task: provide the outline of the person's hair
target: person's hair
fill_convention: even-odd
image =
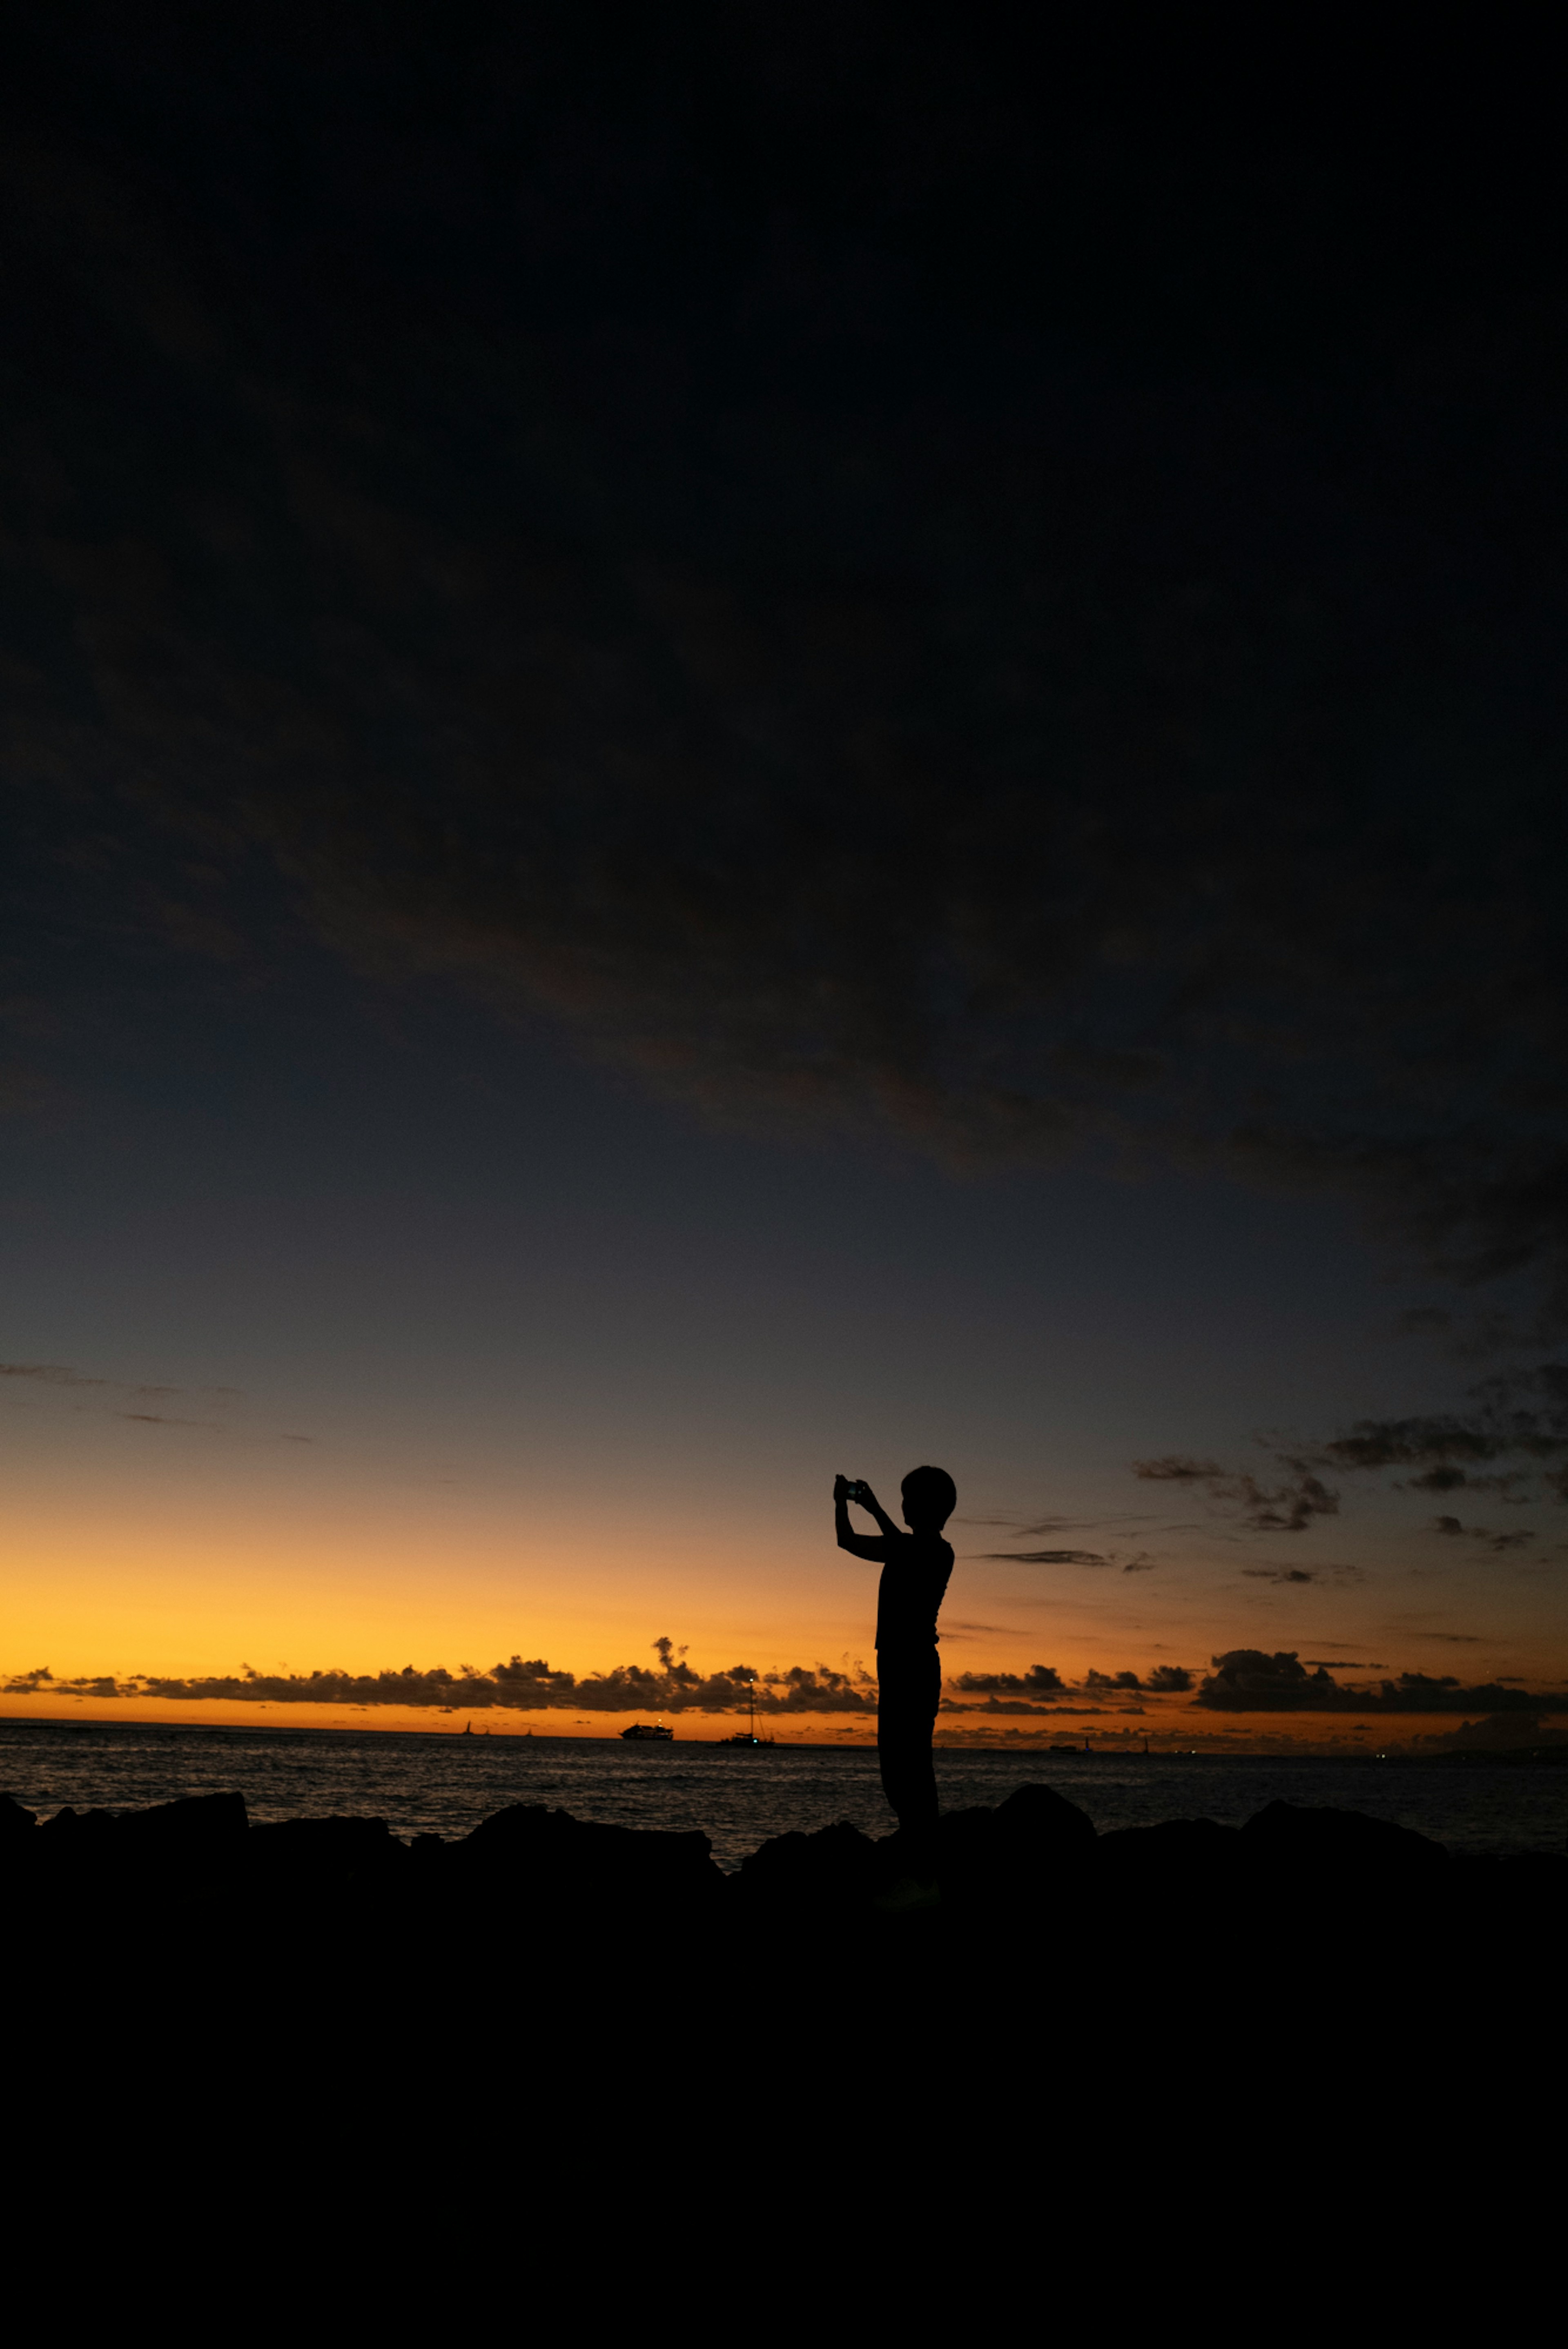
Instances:
[[[903,1477],[901,1490],[910,1514],[933,1524],[939,1531],[956,1506],[957,1495],[955,1483],[948,1473],[935,1466],[922,1464]]]

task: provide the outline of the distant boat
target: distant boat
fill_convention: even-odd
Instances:
[[[747,1732],[734,1733],[713,1742],[720,1745],[750,1749],[774,1746],[777,1743],[774,1737],[761,1738],[755,1733],[754,1682],[751,1686],[750,1726]]]
[[[662,1723],[648,1724],[638,1722],[619,1733],[624,1740],[637,1742],[672,1742],[674,1734],[672,1728]]]

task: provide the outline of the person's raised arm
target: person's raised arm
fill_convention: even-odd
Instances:
[[[835,1479],[834,1495],[836,1540],[840,1547],[859,1557],[880,1562],[885,1557],[886,1537],[898,1531],[879,1507],[867,1486],[861,1483],[856,1489],[856,1499],[876,1518],[883,1532],[876,1537],[859,1534],[850,1525],[847,1514],[850,1488],[849,1481],[840,1475]]]

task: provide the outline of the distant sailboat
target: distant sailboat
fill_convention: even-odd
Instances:
[[[747,1732],[734,1733],[715,1741],[720,1745],[750,1749],[774,1746],[777,1741],[774,1738],[760,1738],[755,1733],[755,1681],[750,1682],[750,1724]]]

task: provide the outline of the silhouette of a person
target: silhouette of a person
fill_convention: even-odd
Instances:
[[[876,1638],[879,1690],[877,1744],[882,1784],[902,1830],[922,1839],[934,1830],[939,1812],[932,1759],[932,1734],[940,1700],[940,1674],[936,1622],[954,1562],[954,1553],[941,1533],[958,1498],[952,1478],[941,1469],[927,1465],[913,1469],[902,1481],[902,1512],[909,1531],[901,1531],[884,1512],[868,1485],[836,1476],[834,1488],[836,1543],[852,1555],[881,1563]],[[880,1529],[877,1537],[859,1534],[850,1526],[847,1506],[852,1499],[872,1516]]]

